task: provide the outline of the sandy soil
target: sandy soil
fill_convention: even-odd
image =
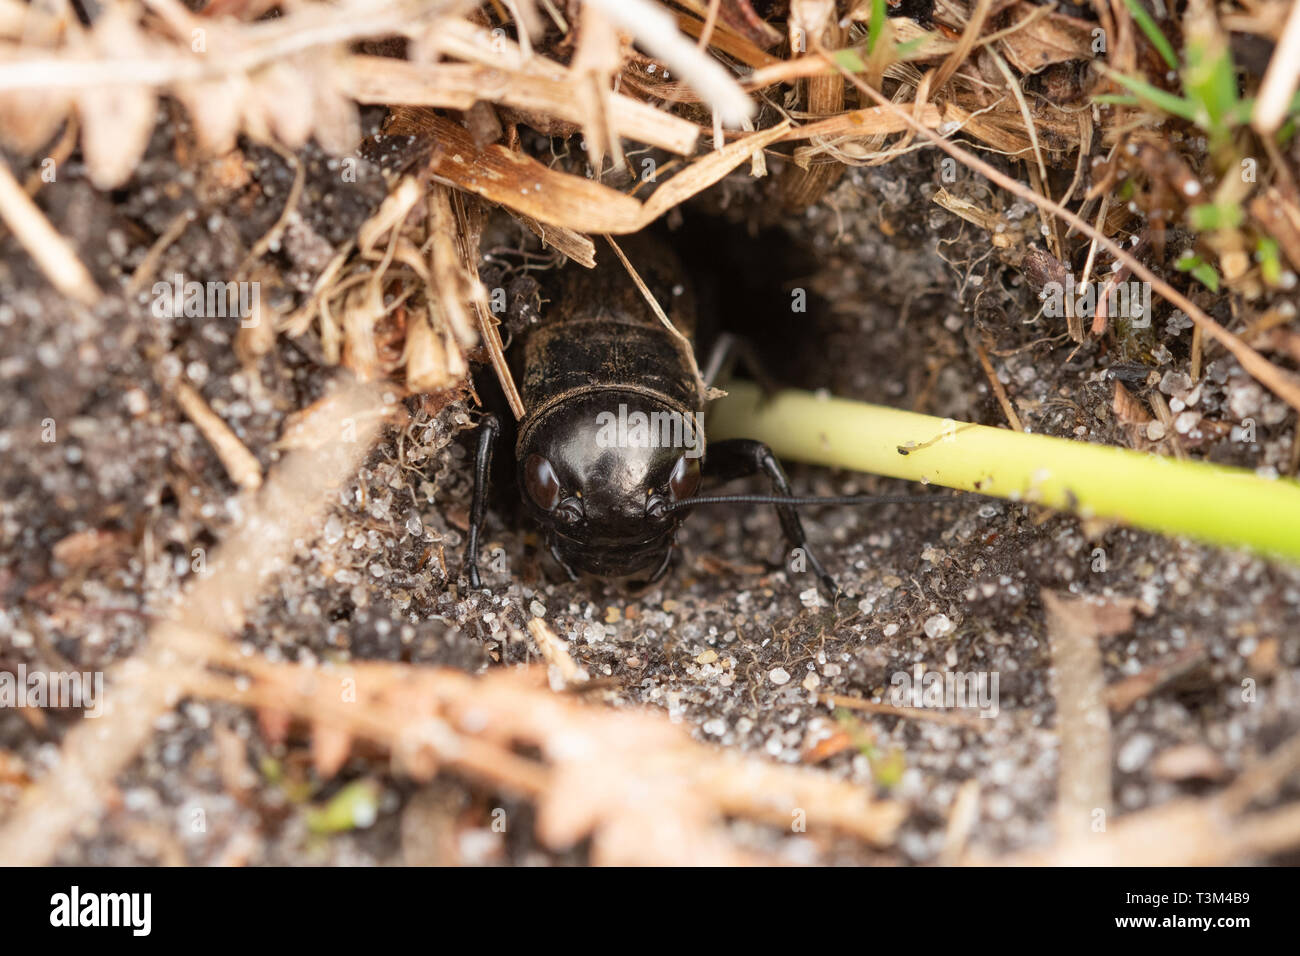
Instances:
[[[563,583],[533,532],[500,507],[488,521],[486,553],[501,547],[506,571],[486,569],[488,592],[466,593],[459,556],[469,497],[470,409],[411,398],[412,424],[386,436],[312,541],[259,604],[239,639],[281,660],[376,659],[450,665],[473,672],[537,658],[536,648],[509,633],[540,614],[598,683],[589,695],[616,706],[661,708],[701,739],[792,763],[843,730],[854,743],[822,761],[823,770],[904,800],[911,809],[893,852],[871,853],[854,844],[736,823],[736,838],[796,861],[938,860],[956,797],[968,780],[980,788],[970,848],[991,855],[1049,842],[1059,762],[1042,590],[1141,602],[1134,628],[1101,644],[1108,683],[1180,660],[1168,679],[1113,718],[1114,808],[1127,812],[1210,791],[1294,731],[1300,716],[1300,570],[1116,527],[1093,527],[1025,505],[971,500],[930,508],[808,509],[804,519],[817,551],[846,594],[828,608],[809,579],[783,569],[780,531],[771,509],[703,508],[683,530],[678,565],[662,583],[639,592],[591,582]],[[140,647],[150,619],[191,575],[193,549],[212,547],[231,520],[237,492],[209,445],[167,397],[167,383],[183,373],[266,467],[287,415],[320,395],[329,377],[313,339],[281,340],[253,364],[238,357],[231,325],[151,316],[146,293],[82,315],[61,303],[10,236],[0,241],[0,664],[100,669]],[[1186,378],[1191,329],[1162,310],[1140,355],[1075,345],[1038,308],[1019,273],[991,255],[987,236],[932,204],[935,159],[922,152],[882,168],[850,170],[817,210],[783,218],[763,240],[733,243],[754,277],[813,290],[816,307],[788,345],[778,316],[748,315],[784,381],[962,420],[1005,425],[971,343],[984,342],[1026,426],[1037,432],[1140,447],[1151,443],[1116,423],[1110,400],[1116,374],[1139,396],[1152,388],[1218,422],[1258,421],[1257,442],[1234,441],[1231,431],[1180,436],[1190,456],[1285,472],[1294,439],[1294,417],[1224,354],[1212,352],[1195,404]],[[418,789],[361,751],[335,781],[316,781],[302,745],[266,745],[250,713],[191,699],[159,722],[152,744],[120,780],[108,814],[58,851],[59,862],[581,862],[584,848],[557,856],[532,840],[528,807],[449,779]],[[106,197],[79,183],[76,169],[41,201],[105,288],[119,288],[177,212],[195,209],[195,222],[163,256],[157,274],[228,275],[279,214],[292,176],[274,152],[248,149],[243,167],[195,175],[176,165],[164,126],[130,189]],[[300,294],[385,195],[379,171],[363,163],[358,183],[340,186],[325,157],[307,151],[307,188],[276,259],[285,298]],[[838,712],[822,694],[887,700],[892,675],[915,667],[999,674],[999,716],[965,723]],[[33,723],[22,712],[0,712],[0,812],[53,763],[70,714]],[[362,776],[381,784],[379,816],[371,828],[325,837],[311,831],[306,809]],[[691,223],[727,221],[737,237],[772,210],[762,191],[738,174],[687,213],[678,234],[689,248]],[[826,494],[901,487],[861,475],[791,466],[797,487]],[[240,798],[229,793],[222,764],[231,739],[248,748],[258,784]],[[498,805],[520,822],[501,836],[487,822]],[[198,807],[207,814],[205,833],[184,826]],[[1202,305],[1224,318],[1228,302],[1205,294]],[[43,420],[54,419],[58,441],[40,441]],[[1006,205],[1008,218],[1031,217],[1030,209]]]

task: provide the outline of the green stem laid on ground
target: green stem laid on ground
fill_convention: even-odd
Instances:
[[[1031,501],[1088,517],[1111,519],[1170,535],[1183,535],[1218,544],[1244,547],[1300,561],[1300,484],[1288,479],[1267,479],[1247,470],[1186,461],[1131,450],[959,422],[859,402],[785,390],[760,406],[760,392],[752,383],[736,381],[727,386],[729,394],[710,407],[708,426],[710,440],[744,436],[766,442],[779,457],[935,484],[1013,500]]]

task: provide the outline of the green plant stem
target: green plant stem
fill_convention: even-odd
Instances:
[[[742,436],[766,442],[779,457],[945,486],[1012,500],[1030,501],[1088,517],[1110,519],[1169,535],[1182,535],[1217,544],[1243,547],[1300,561],[1300,484],[1288,479],[1267,479],[1247,470],[1186,461],[1114,447],[964,423],[859,402],[796,391],[783,391],[760,406],[760,392],[752,383],[736,381],[728,386],[729,395],[713,404],[707,426],[711,441]]]

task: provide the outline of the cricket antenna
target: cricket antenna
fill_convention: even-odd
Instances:
[[[752,494],[735,495],[712,495],[698,496],[667,504],[665,511],[674,511],[695,505],[725,503],[805,506],[812,505],[860,505],[941,502],[959,499],[962,495],[893,495],[793,496]]]

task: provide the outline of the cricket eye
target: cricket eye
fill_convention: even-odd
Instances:
[[[688,458],[684,456],[677,461],[669,480],[669,489],[674,501],[681,501],[693,496],[699,488],[701,481],[701,470],[698,458]]]
[[[560,482],[551,463],[545,458],[537,454],[532,454],[527,459],[524,466],[524,483],[528,495],[537,506],[547,512],[552,512],[559,503],[561,495]]]

